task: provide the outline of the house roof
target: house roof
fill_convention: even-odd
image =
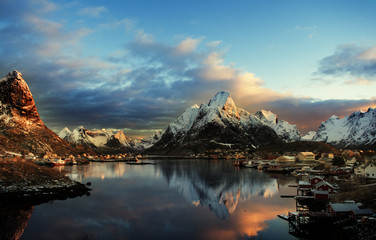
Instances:
[[[323,185],[326,185],[334,189],[334,186],[333,186],[329,183],[325,181],[323,181],[319,182],[316,186],[316,188],[318,188]]]
[[[311,183],[307,181],[299,181],[298,185],[307,185],[311,186]]]
[[[354,214],[359,215],[373,215],[373,211],[370,209],[356,209],[351,211],[355,212],[354,213]]]
[[[355,210],[355,211],[360,209],[358,207],[355,203],[330,203],[329,205],[333,210],[335,212],[349,212]]]
[[[317,178],[322,180],[323,182],[324,180],[324,178],[320,176],[312,176],[314,177],[310,177],[310,180]]]
[[[365,169],[369,167],[373,167],[372,168],[376,166],[373,162],[370,162],[364,166],[364,170]]]
[[[300,152],[301,154],[306,155],[314,155],[314,153],[310,152]]]
[[[294,156],[281,156],[276,159],[284,158],[292,160],[295,160],[296,157]]]

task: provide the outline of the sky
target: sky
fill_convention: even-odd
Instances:
[[[318,129],[320,123],[333,115],[343,117],[359,110],[365,111],[370,107],[376,107],[376,1],[368,0],[353,1],[345,0],[336,1],[266,0],[202,1],[190,0],[130,1],[80,0],[70,1],[36,0],[0,0],[0,77],[15,69],[19,70],[30,87],[40,115],[44,123],[51,129],[57,132],[66,126],[71,129],[81,125],[91,129],[101,129],[124,130],[128,136],[149,136],[156,130],[164,131],[169,123],[174,121],[190,106],[207,102],[219,91],[228,91],[238,107],[253,113],[261,109],[270,110],[284,120],[296,125],[302,134]]]

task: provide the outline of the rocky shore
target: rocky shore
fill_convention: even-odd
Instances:
[[[0,205],[17,202],[35,205],[52,200],[65,199],[89,194],[90,188],[81,183],[73,181],[63,174],[60,173],[54,169],[37,165],[25,159],[15,157],[13,158],[4,158],[0,159]]]

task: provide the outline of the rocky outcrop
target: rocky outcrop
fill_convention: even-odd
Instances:
[[[0,80],[0,144],[5,151],[32,153],[40,155],[50,152],[51,153],[57,153],[61,155],[65,155],[73,153],[78,153],[87,152],[88,150],[81,146],[74,146],[58,137],[54,132],[47,128],[40,118],[37,108],[30,90],[21,73],[15,70]]]

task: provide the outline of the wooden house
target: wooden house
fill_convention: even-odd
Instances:
[[[277,158],[276,158],[275,162],[278,163],[295,163],[295,161],[296,157],[294,156],[281,156]]]
[[[332,214],[336,217],[341,218],[346,218],[350,216],[351,212],[355,210],[355,211],[359,210],[359,207],[353,202],[347,202],[345,203],[330,203],[328,206],[328,212]]]
[[[325,181],[325,178],[323,177],[317,176],[313,176],[315,177],[311,177],[310,180],[310,181],[312,188],[315,188],[316,184],[318,184],[320,182]]]
[[[364,169],[365,177],[370,178],[376,178],[376,164],[375,164],[372,162],[371,162],[367,164]]]
[[[315,190],[320,191],[327,191],[329,193],[333,193],[334,191],[334,187],[329,183],[325,181],[322,181],[315,185]]]
[[[297,158],[301,161],[315,161],[315,154],[311,152],[300,152],[297,156]]]
[[[313,190],[314,198],[316,200],[328,200],[329,198],[329,193],[330,192],[326,191]]]

